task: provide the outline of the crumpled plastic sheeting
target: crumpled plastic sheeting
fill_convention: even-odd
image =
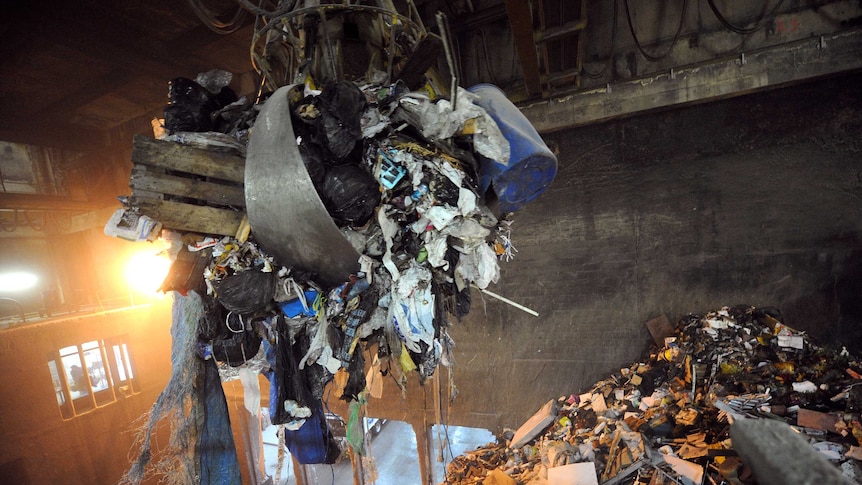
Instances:
[[[457,274],[463,279],[469,281],[473,281],[476,286],[482,289],[486,289],[490,283],[496,283],[499,279],[500,274],[495,252],[488,246],[481,244],[476,246],[473,251],[462,255],[456,269]]]
[[[397,334],[409,349],[414,352],[421,352],[418,341],[431,345],[434,335],[433,321],[434,315],[434,295],[431,291],[431,271],[411,261],[410,266],[393,285],[389,300],[386,304],[389,310],[389,317],[394,324]]]
[[[399,107],[408,113],[407,121],[422,131],[423,136],[431,140],[440,140],[449,139],[462,130],[468,120],[474,119],[476,124],[474,138],[474,144],[477,152],[504,165],[508,163],[510,151],[509,142],[505,139],[497,125],[484,109],[472,102],[477,98],[474,94],[458,86],[458,102],[455,111],[449,101],[444,99],[433,102],[426,94],[416,92],[405,95],[399,99]]]

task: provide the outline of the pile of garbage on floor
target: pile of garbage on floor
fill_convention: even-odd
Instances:
[[[862,483],[862,358],[815,345],[807,335],[783,324],[779,310],[740,306],[682,318],[674,329],[666,318],[649,328],[657,344],[646,362],[637,362],[600,381],[588,391],[552,399],[516,431],[506,430],[496,442],[460,455],[447,466],[446,483],[495,485],[614,484],[756,484],[751,467],[736,454],[729,434],[732,421],[745,419],[774,420],[789,424],[818,454],[836,466],[850,483]]]

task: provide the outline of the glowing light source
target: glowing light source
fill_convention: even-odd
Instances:
[[[171,262],[167,257],[161,256],[152,252],[141,252],[134,254],[127,264],[126,269],[126,278],[131,288],[141,292],[155,294],[167,275],[170,268]]]
[[[34,274],[23,272],[9,272],[11,273],[0,274],[0,292],[19,292],[28,290],[36,286],[38,282],[38,277]]]

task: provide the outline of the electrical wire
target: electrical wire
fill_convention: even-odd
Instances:
[[[725,16],[720,12],[714,0],[707,0],[709,6],[715,16],[724,27],[733,32],[741,34],[751,34],[762,29],[766,24],[774,15],[782,5],[785,0],[779,0],[773,9],[767,13],[760,16],[753,27],[747,28],[743,28],[736,26],[729,22]],[[766,9],[766,4],[764,4],[764,12]]]
[[[655,62],[667,57],[672,51],[678,40],[681,33],[686,15],[688,3],[688,0],[682,0],[682,10],[678,27],[669,47],[666,52],[660,55],[653,55],[646,52],[636,35],[633,24],[629,6],[629,0],[624,0],[624,4],[628,25],[635,44],[639,51],[647,60]]]
[[[223,35],[229,34],[237,31],[242,25],[246,15],[246,11],[243,7],[238,7],[232,18],[226,22],[218,18],[218,15],[204,5],[201,0],[188,0],[190,6],[198,17],[210,30]]]
[[[296,4],[296,0],[290,0],[282,2],[282,4],[278,6],[273,10],[268,10],[260,6],[255,5],[248,0],[237,0],[237,1],[241,7],[259,17],[271,18],[283,15],[293,10]]]
[[[598,79],[602,77],[606,74],[607,70],[612,63],[616,47],[616,41],[618,25],[618,0],[613,0],[614,5],[613,16],[612,35],[611,50],[606,63],[598,73],[592,73],[582,66],[581,69],[582,73],[587,77],[591,79]]]

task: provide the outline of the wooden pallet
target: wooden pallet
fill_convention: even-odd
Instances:
[[[129,199],[130,205],[139,208],[141,213],[160,221],[164,228],[185,232],[234,236],[245,214],[244,181],[245,159],[239,156],[197,148],[138,135],[133,140],[132,161],[134,165],[130,179],[132,195]]]

